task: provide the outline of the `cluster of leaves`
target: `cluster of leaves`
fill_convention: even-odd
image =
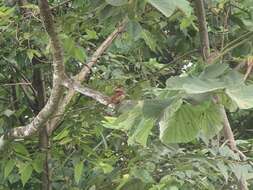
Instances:
[[[208,66],[199,74],[183,76],[178,76],[169,78],[166,83],[166,87],[162,89],[153,89],[156,93],[155,100],[150,100],[140,101],[130,110],[125,112],[117,118],[112,118],[108,117],[105,126],[110,128],[123,130],[129,132],[129,144],[136,142],[145,146],[149,135],[153,126],[158,123],[160,136],[161,141],[165,143],[173,143],[188,142],[197,137],[201,137],[205,139],[210,139],[222,129],[223,123],[223,116],[220,110],[223,105],[232,111],[234,111],[239,108],[242,109],[248,109],[253,107],[252,97],[253,95],[253,86],[244,84],[242,75],[236,71],[230,69],[228,65],[224,64],[213,64]],[[215,100],[215,96],[220,98],[219,105]]]

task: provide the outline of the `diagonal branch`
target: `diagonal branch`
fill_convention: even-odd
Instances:
[[[82,94],[95,100],[101,104],[106,105],[110,104],[110,97],[104,95],[98,91],[96,91],[87,87],[83,87],[83,86],[76,82],[72,79],[66,79],[63,81],[63,85],[71,90],[74,90]]]
[[[29,136],[36,132],[38,129],[40,127],[48,121],[50,116],[55,113],[59,104],[61,97],[62,99],[63,89],[64,89],[61,83],[65,75],[64,73],[63,54],[62,48],[54,24],[53,17],[51,13],[49,5],[47,0],[40,0],[39,3],[40,13],[46,30],[49,36],[52,45],[53,61],[53,85],[49,99],[45,106],[38,114],[31,123],[25,126],[14,128],[7,133],[4,137],[7,138],[21,138]]]
[[[79,83],[80,82],[84,81],[86,76],[90,73],[91,68],[96,64],[98,60],[102,55],[109,47],[112,44],[113,40],[123,32],[126,24],[126,19],[119,24],[119,25],[105,40],[98,48],[94,53],[88,62],[79,73],[75,76],[75,81],[76,79]]]
[[[97,49],[93,54],[87,63],[82,69],[74,78],[75,82],[80,84],[81,83],[82,83],[90,72],[90,69],[96,64],[98,60],[103,54],[110,46],[115,39],[123,32],[126,24],[126,20],[123,20],[118,26],[103,42]],[[69,104],[76,93],[77,92],[73,89],[69,89],[67,93],[64,98],[62,98],[60,102],[61,102],[56,114],[51,121],[49,126],[48,129],[49,134],[51,134],[58,126],[58,124],[61,120],[64,114],[64,112],[66,108]]]

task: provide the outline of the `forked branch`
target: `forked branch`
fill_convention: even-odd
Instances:
[[[62,97],[64,87],[61,84],[61,82],[65,76],[64,71],[63,53],[60,41],[56,32],[52,14],[51,13],[49,5],[47,0],[40,0],[39,3],[40,14],[44,24],[46,30],[49,36],[51,43],[53,58],[53,85],[49,99],[45,106],[32,121],[32,122],[25,126],[14,128],[4,135],[5,138],[23,138],[31,135],[37,132],[38,128],[47,122],[51,115],[53,115],[57,109],[57,108]]]
[[[103,42],[96,50],[93,54],[89,60],[79,73],[74,77],[75,82],[79,84],[80,84],[85,81],[86,77],[90,73],[90,69],[96,64],[99,59],[104,53],[111,45],[114,40],[124,31],[126,24],[126,20],[125,18],[118,26]],[[62,98],[61,102],[59,108],[58,106],[57,114],[54,115],[53,118],[50,123],[48,130],[49,134],[51,134],[58,126],[58,124],[61,120],[64,114],[66,108],[69,104],[76,93],[77,92],[73,89],[69,89],[67,93],[64,98]]]

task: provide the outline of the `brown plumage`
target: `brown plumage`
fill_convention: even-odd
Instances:
[[[115,88],[114,93],[110,98],[109,100],[109,104],[114,104],[116,105],[120,103],[124,100],[126,95],[125,94],[124,88],[121,86],[117,86],[119,87]]]

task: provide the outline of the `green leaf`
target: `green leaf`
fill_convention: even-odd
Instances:
[[[127,131],[129,136],[128,143],[131,144],[135,144],[135,143],[143,145],[141,146],[146,146],[147,140],[151,130],[155,124],[155,123],[162,112],[167,106],[171,104],[172,100],[173,99],[168,99],[164,100],[151,100],[139,101],[135,107],[126,112],[122,114],[115,120],[115,118],[107,117],[106,116],[107,121],[104,122],[104,126],[109,128],[118,129],[125,131]]]
[[[239,87],[235,86],[235,88],[231,89],[227,89],[226,92],[229,97],[237,104],[240,109],[249,109],[253,107],[253,85],[247,85],[249,86],[244,85]]]
[[[166,81],[167,87],[168,89],[173,90],[183,90],[187,93],[192,94],[196,94],[205,93],[217,90],[222,89],[226,87],[226,83],[218,79],[203,79],[196,77],[190,76],[186,76],[188,77],[172,77]]]
[[[144,117],[148,118],[152,117],[151,118],[157,119],[165,108],[171,104],[176,99],[168,98],[164,100],[155,99],[151,100],[144,100],[142,103],[142,112]]]
[[[22,144],[18,143],[14,143],[13,146],[14,151],[20,154],[25,155],[29,155],[29,153],[25,146]]]
[[[125,131],[127,131],[132,128],[132,127],[137,121],[139,116],[140,116],[142,108],[142,101],[139,101],[136,106],[132,109],[120,115],[116,120],[110,117],[106,117],[107,121],[106,121],[103,123],[105,127],[115,129],[119,129]]]
[[[83,172],[84,164],[83,166],[83,161],[79,161],[81,162],[76,163],[74,167],[74,178],[77,184],[78,183],[79,183],[80,180]]]
[[[56,141],[59,140],[60,140],[67,136],[68,136],[69,132],[69,129],[67,128],[65,128],[52,139]]]
[[[152,51],[155,51],[157,46],[156,42],[153,37],[151,33],[147,30],[143,29],[141,35],[141,36],[144,40],[145,42]]]
[[[160,131],[160,138],[162,142],[167,143],[183,143],[190,142],[200,134],[203,134],[210,138],[212,136],[218,132],[222,127],[221,123],[222,119],[215,104],[211,102],[205,102],[200,105],[195,106],[188,104],[183,104],[179,101],[173,104],[166,109],[165,108],[164,114],[159,123]]]
[[[154,183],[154,180],[151,175],[147,170],[138,168],[134,167],[136,168],[134,168],[131,170],[131,174],[135,177],[140,179],[141,180],[143,181],[141,182],[148,183]]]
[[[74,50],[74,58],[80,61],[80,62],[84,62],[87,56],[86,55],[84,48],[80,47],[76,47]]]
[[[150,132],[154,125],[156,120],[152,118],[147,119],[149,118],[142,117],[138,124],[131,130],[133,130],[132,135],[130,132],[128,142],[130,144],[135,144],[136,142],[142,145],[142,146],[146,146],[148,137],[150,133]]]
[[[201,127],[202,128],[200,132],[201,134],[199,135],[206,137],[204,138],[210,139],[220,132],[223,127],[223,118],[221,114],[220,113],[220,105],[214,103],[210,103],[209,105],[201,115],[199,118],[199,124]]]
[[[106,0],[107,3],[114,6],[120,6],[124,5],[128,3],[128,0]]]
[[[32,165],[34,169],[37,173],[41,173],[43,170],[43,163],[45,159],[45,155],[40,153],[41,154],[38,154],[34,160],[33,159]]]
[[[173,14],[176,9],[178,9],[185,13],[185,14],[189,16],[191,14],[192,10],[192,9],[188,1],[186,0],[148,0],[149,3],[157,9],[163,14],[167,17],[169,17]]]
[[[217,161],[217,166],[219,169],[221,173],[225,179],[226,184],[227,183],[229,175],[228,174],[228,170],[227,172],[228,168],[227,167],[223,162],[219,161],[218,163]]]
[[[202,80],[196,77],[193,77],[188,79],[187,84],[186,82],[183,86],[183,88],[187,93],[192,94],[196,94],[205,93],[217,90],[222,89],[226,87],[225,83],[217,79],[210,79]]]
[[[234,112],[236,111],[238,107],[235,101],[233,101],[226,93],[222,93],[218,95],[220,101],[224,106],[224,107],[230,111],[230,112]]]
[[[243,80],[244,75],[243,75],[237,71],[233,70],[230,71],[226,74],[220,77],[220,80],[224,82],[226,85],[227,90],[229,88],[236,88],[240,86],[244,85],[244,78]]]
[[[113,168],[111,165],[103,162],[100,162],[99,165],[101,169],[102,169],[105,174],[110,173],[112,172]]]
[[[34,55],[32,51],[33,50],[28,49],[27,51],[27,55],[30,61],[32,61]]]
[[[134,21],[130,21],[127,25],[127,31],[130,36],[135,40],[133,41],[137,41],[141,36],[142,28],[140,24],[138,22]]]
[[[160,121],[159,122],[160,134],[160,138],[162,142],[167,143],[173,143],[188,142],[194,139],[197,135],[200,130],[200,126],[198,125],[197,120],[200,115],[200,110],[199,106],[186,105],[182,105],[182,101],[180,100],[179,100],[167,108],[166,108],[162,117]]]
[[[91,30],[87,29],[85,31],[87,34],[87,39],[90,39],[88,40],[93,39],[98,39],[98,38],[97,34],[95,30]]]
[[[225,73],[229,69],[229,65],[225,64],[215,63],[213,64],[211,64],[206,67],[205,68],[201,74],[200,73],[200,78],[216,78],[220,76]]]
[[[28,163],[25,164],[24,164],[19,168],[19,172],[21,176],[21,179],[23,186],[25,185],[31,176],[33,170],[32,166]]]
[[[7,178],[14,168],[15,164],[15,160],[11,159],[7,162],[7,163],[4,168],[4,178],[6,179]]]
[[[32,61],[32,60],[35,54],[38,58],[39,57],[41,56],[41,55],[39,51],[32,49],[28,49],[27,51],[27,55],[30,61]]]

